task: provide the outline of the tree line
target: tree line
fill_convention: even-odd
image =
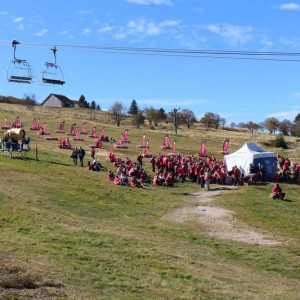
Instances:
[[[132,124],[138,128],[145,124],[146,119],[151,127],[159,126],[157,125],[162,122],[171,123],[175,123],[175,112],[176,110],[176,126],[184,125],[188,128],[194,125],[194,123],[198,122],[205,126],[207,130],[214,128],[214,129],[218,129],[221,125],[223,129],[226,123],[226,119],[218,114],[217,113],[207,112],[198,121],[194,114],[190,109],[174,110],[167,113],[163,108],[156,109],[152,106],[140,109],[135,99],[131,103],[130,108],[127,110],[122,103],[117,101],[111,106],[109,110],[116,122],[116,126],[120,126],[121,121],[128,115],[132,116]],[[230,123],[230,127],[248,129],[253,134],[258,131],[262,131],[267,130],[271,134],[279,133],[285,135],[300,137],[300,112],[292,122],[286,119],[281,121],[273,117],[265,119],[264,121],[257,123],[252,121],[236,123]]]
[[[108,109],[117,126],[121,125],[122,120],[129,116],[132,116],[132,125],[139,129],[144,124],[147,119],[150,128],[155,128],[162,122],[174,124],[175,127],[185,126],[190,129],[195,123],[200,123],[205,126],[207,130],[214,128],[214,129],[218,129],[221,125],[223,129],[226,123],[226,119],[218,114],[211,112],[206,112],[198,121],[196,118],[194,112],[189,109],[174,109],[173,111],[167,112],[162,108],[157,109],[152,106],[140,109],[135,99],[133,99],[128,110],[121,102],[117,101]],[[234,122],[230,123],[230,127],[248,129],[253,134],[258,131],[262,131],[266,130],[271,134],[279,133],[285,135],[300,137],[300,113],[298,113],[293,121],[286,120],[280,121],[274,117],[270,117],[259,123],[251,121],[236,123]],[[0,103],[19,104],[24,105],[29,109],[33,109],[33,107],[39,105],[34,94],[30,95],[24,94],[22,99],[10,96],[0,96]],[[84,95],[81,95],[78,100],[81,106],[94,110],[101,110],[100,105],[93,100],[90,102],[87,101]]]

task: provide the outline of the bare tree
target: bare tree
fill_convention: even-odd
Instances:
[[[292,125],[291,131],[291,134],[296,137],[300,137],[300,121],[296,122]]]
[[[273,117],[269,118],[267,118],[264,123],[265,128],[270,132],[270,134],[274,133],[275,135],[275,132],[278,127],[279,122],[278,119],[277,119]]]
[[[116,122],[116,125],[119,127],[121,123],[121,121],[125,118],[127,110],[121,103],[117,101],[117,102],[114,103],[109,110],[109,111],[112,115]]]
[[[278,123],[278,128],[280,132],[284,135],[289,135],[291,131],[291,129],[293,125],[294,124],[290,121],[286,119],[284,119],[284,120]]]
[[[195,123],[196,119],[195,115],[194,114],[191,110],[187,109],[183,109],[177,114],[179,114],[179,118],[180,124],[186,124],[189,129],[191,125]]]
[[[133,114],[132,124],[136,126],[136,128],[140,128],[141,125],[144,125],[145,121],[145,118],[142,111],[137,112],[139,113]]]
[[[22,100],[28,110],[34,110],[34,106],[39,105],[37,104],[36,95],[34,94],[30,95],[24,94],[23,98]]]
[[[148,108],[145,108],[144,111],[145,116],[146,120],[148,120],[150,128],[154,122],[155,127],[156,126],[158,126],[159,122],[160,122],[165,118],[164,113],[165,112],[161,110],[163,109],[159,109],[159,110],[152,107]]]
[[[222,126],[224,130],[224,127],[227,121],[226,120],[224,117],[221,117],[220,119],[220,123]]]
[[[250,121],[244,124],[244,128],[245,128],[249,129],[253,137],[254,131],[257,131],[259,128],[259,124],[252,122],[254,121]]]
[[[200,119],[200,123],[204,124],[206,126],[207,130],[212,127],[218,128],[220,124],[220,119],[221,119],[220,115],[210,112],[206,112],[203,117]]]

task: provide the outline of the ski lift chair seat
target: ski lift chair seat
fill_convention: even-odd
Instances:
[[[32,77],[25,76],[21,76],[11,75],[8,79],[9,82],[25,83],[31,83],[32,79]]]
[[[66,82],[62,80],[52,79],[46,78],[42,78],[43,83],[47,84],[51,84],[62,85]]]

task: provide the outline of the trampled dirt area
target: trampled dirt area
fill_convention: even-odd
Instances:
[[[198,222],[205,227],[208,235],[220,238],[225,239],[243,242],[251,244],[268,245],[268,246],[277,245],[281,243],[264,233],[260,232],[256,229],[249,226],[238,220],[233,211],[219,207],[213,205],[213,201],[224,193],[232,192],[227,186],[225,190],[219,189],[207,191],[204,190],[190,195],[196,197],[197,205],[177,209],[166,216],[169,219],[171,219],[175,222],[183,223],[188,222]]]

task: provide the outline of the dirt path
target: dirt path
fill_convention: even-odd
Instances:
[[[280,242],[273,239],[260,232],[256,229],[252,228],[238,220],[238,219],[231,210],[226,209],[219,207],[213,205],[213,201],[219,196],[225,193],[230,193],[233,188],[226,187],[225,189],[221,189],[208,191],[202,191],[190,195],[197,198],[195,206],[179,208],[167,215],[166,217],[180,223],[191,222],[199,222],[206,228],[208,235],[220,238],[243,242],[251,244],[267,245],[268,246],[281,244]]]

